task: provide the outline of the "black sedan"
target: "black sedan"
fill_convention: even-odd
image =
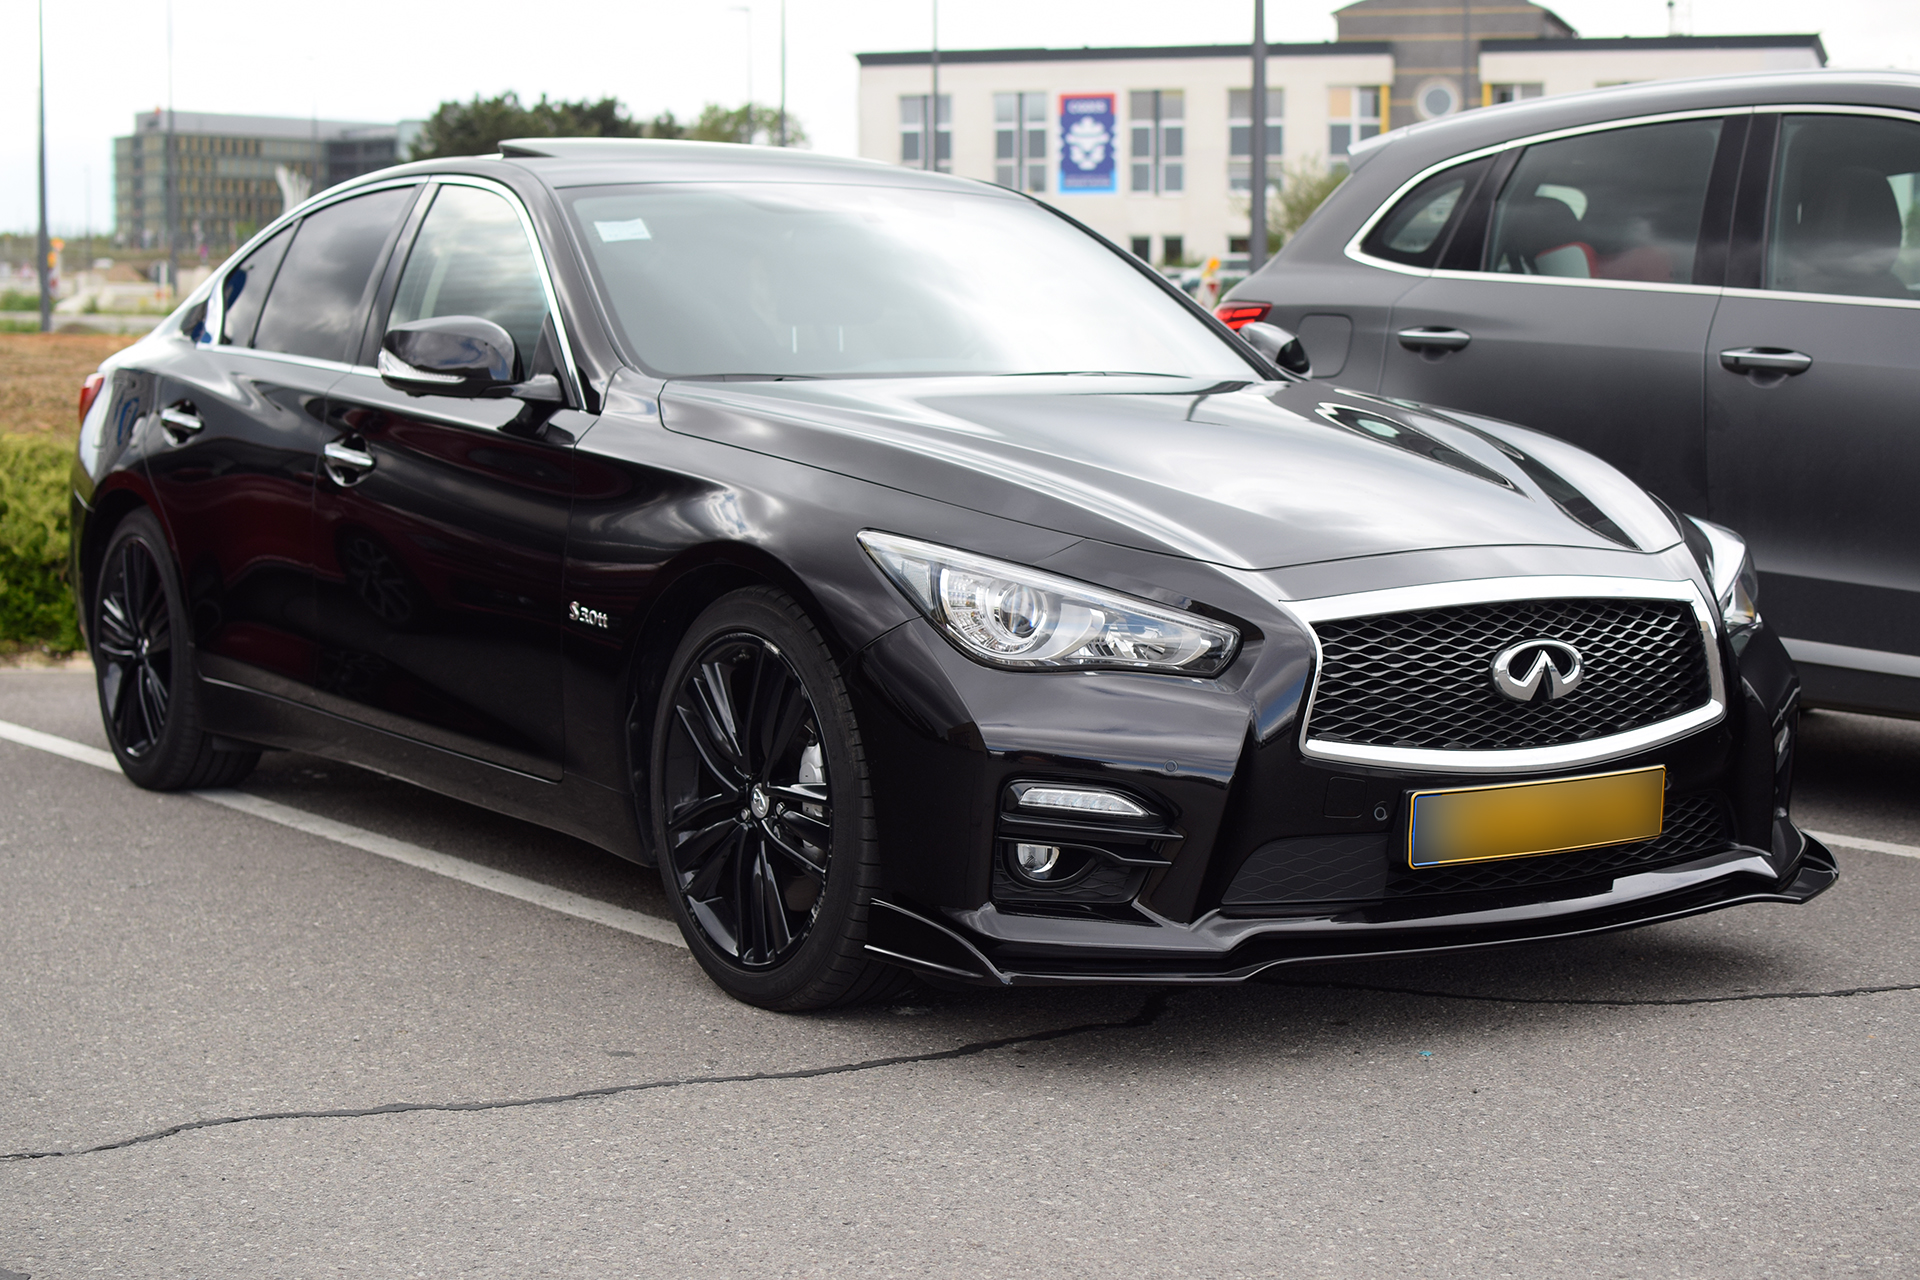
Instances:
[[[1508,104],[1399,130],[1356,147],[1352,175],[1269,267],[1234,289],[1220,313],[1236,323],[1264,318],[1299,331],[1316,375],[1380,394],[1438,402],[1531,424],[1597,453],[1672,505],[1734,527],[1750,538],[1770,616],[1804,677],[1806,705],[1920,717],[1920,529],[1908,509],[1920,461],[1913,411],[1920,381],[1920,74],[1798,72],[1639,85]]]
[[[1532,430],[1303,381],[1298,345],[1269,327],[1234,335],[1125,254],[1027,196],[939,175],[777,151],[677,143],[551,140],[504,145],[501,156],[409,165],[329,190],[263,231],[174,316],[89,382],[75,476],[73,568],[112,748],[135,783],[157,789],[232,785],[270,748],[353,760],[657,865],[694,956],[729,993],[788,1010],[875,998],[911,978],[986,983],[1241,980],[1293,962],[1564,937],[1753,902],[1803,902],[1834,882],[1834,861],[1788,819],[1797,678],[1756,607],[1744,547],[1731,532],[1676,514],[1599,460]]]

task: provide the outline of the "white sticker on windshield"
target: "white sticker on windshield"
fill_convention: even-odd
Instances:
[[[635,218],[629,220],[619,221],[596,221],[594,225],[602,241],[608,243],[637,240],[651,240],[651,234],[643,219]]]

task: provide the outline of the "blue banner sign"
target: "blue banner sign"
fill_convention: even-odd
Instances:
[[[1061,131],[1059,191],[1064,194],[1079,193],[1110,193],[1117,190],[1117,129],[1116,98],[1114,94],[1061,95],[1060,102],[1060,127]]]

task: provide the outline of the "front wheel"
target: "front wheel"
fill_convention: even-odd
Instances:
[[[871,957],[864,948],[868,910],[879,873],[868,771],[846,690],[815,627],[789,595],[757,587],[726,596],[699,615],[673,657],[655,716],[650,777],[652,825],[665,888],[693,954],[718,985],[744,1002],[780,1010],[815,1009],[882,998],[907,985],[908,975]]]
[[[145,510],[133,512],[115,528],[104,553],[94,601],[90,639],[103,722],[112,750],[127,778],[150,791],[233,786],[254,768],[260,754],[255,750],[222,750],[202,727],[185,605],[171,553],[155,518]]]

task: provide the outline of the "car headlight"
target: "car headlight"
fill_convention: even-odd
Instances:
[[[1729,633],[1738,632],[1757,625],[1760,619],[1757,607],[1758,586],[1757,574],[1744,540],[1723,526],[1694,517],[1687,517],[1706,538],[1710,552],[1709,575],[1717,606]]]
[[[858,535],[860,543],[888,577],[963,653],[985,664],[1020,669],[1120,668],[1199,676],[1214,675],[1226,667],[1238,646],[1239,632],[1229,625],[1033,569],[895,535],[866,531]]]

